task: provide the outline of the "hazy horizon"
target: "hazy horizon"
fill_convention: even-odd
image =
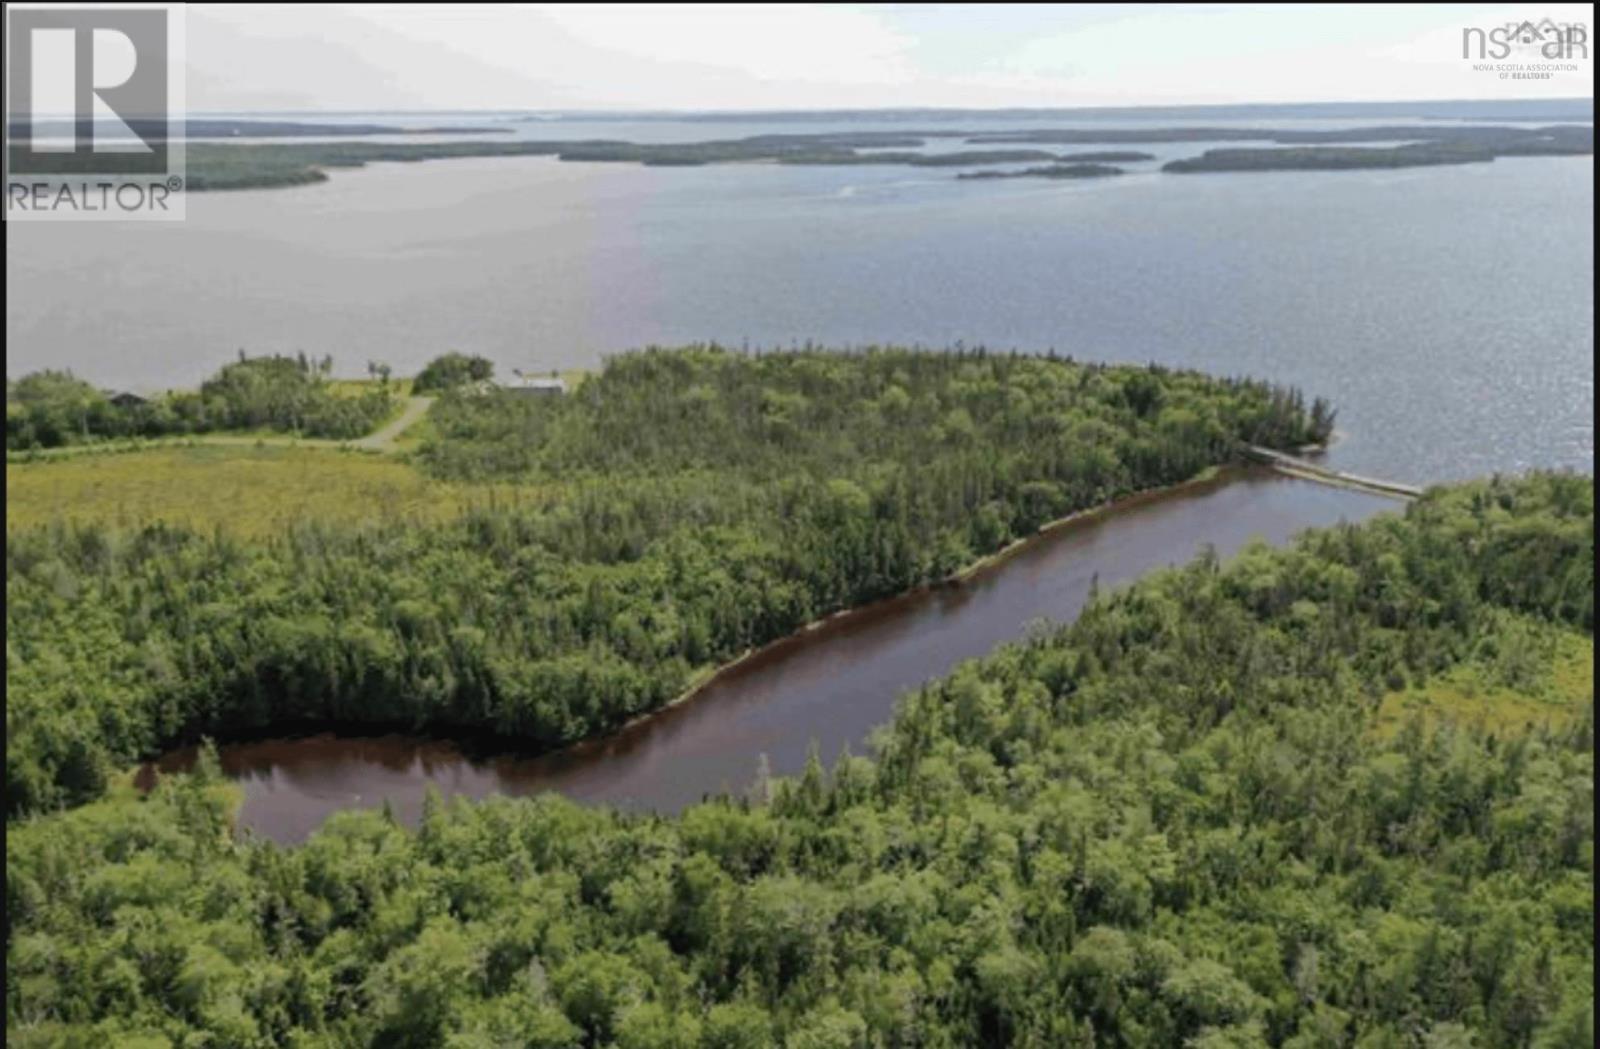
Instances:
[[[482,106],[395,108],[189,108],[188,115],[274,115],[301,113],[310,115],[487,113],[641,117],[654,116],[842,114],[907,113],[993,114],[1006,112],[1107,114],[1124,112],[1308,109],[1323,108],[1481,106],[1493,108],[1520,106],[1539,107],[1588,106],[1592,117],[1593,96],[1576,95],[1544,98],[1513,99],[1480,97],[1440,98],[1343,99],[1193,103],[1161,103],[1121,105],[943,106],[922,105],[745,108],[741,107],[659,107],[625,106],[520,107]]]
[[[779,5],[751,8],[722,5],[324,5],[188,5],[187,9],[189,100],[195,112],[284,111],[769,111],[846,109],[1080,107],[1456,100],[1497,93],[1504,98],[1557,99],[1592,90],[1592,78],[1579,69],[1542,80],[1500,80],[1462,58],[1463,29],[1543,19],[1589,25],[1591,5],[1322,5],[1217,7],[1212,5]]]

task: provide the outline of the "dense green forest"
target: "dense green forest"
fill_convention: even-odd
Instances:
[[[1292,391],[1153,368],[1092,366],[1013,354],[800,351],[762,356],[705,349],[627,354],[562,398],[447,392],[432,409],[438,438],[421,452],[422,467],[451,479],[520,478],[522,498],[483,502],[444,523],[396,518],[358,526],[308,522],[257,541],[158,523],[135,528],[56,524],[7,531],[7,813],[14,815],[94,798],[113,771],[177,738],[300,722],[483,730],[546,748],[605,730],[669,701],[705,669],[833,611],[941,578],[1050,520],[1143,489],[1184,480],[1233,457],[1241,439],[1285,447],[1325,437],[1333,415],[1319,400],[1308,409]]]
[[[333,391],[330,380],[332,360],[310,361],[303,355],[246,357],[241,351],[238,361],[225,365],[196,391],[178,391],[150,399],[128,395],[113,399],[106,392],[66,372],[46,370],[7,383],[6,447],[9,451],[82,444],[113,438],[174,436],[218,431],[263,429],[336,439],[354,438],[369,432],[392,412],[397,402],[386,381],[356,396],[342,396]],[[387,368],[374,365],[372,371],[387,375]]]
[[[1304,535],[1292,549],[1252,548],[1225,566],[1209,556],[1094,601],[1075,624],[1008,646],[905,698],[868,759],[847,755],[752,798],[706,803],[672,819],[624,816],[555,798],[429,806],[415,832],[371,810],[338,815],[301,848],[233,838],[215,770],[167,779],[146,799],[123,787],[78,809],[12,822],[7,853],[7,1023],[12,1045],[576,1046],[849,1049],[883,1046],[1582,1047],[1593,1045],[1593,703],[1565,726],[1487,732],[1447,726],[1374,732],[1375,709],[1392,690],[1465,668],[1537,693],[1549,645],[1593,630],[1593,480],[1565,474],[1435,489],[1400,515]],[[529,587],[555,555],[593,544],[595,578],[662,563],[616,540],[642,525],[590,493],[583,511],[557,518],[481,515],[445,550],[426,538],[302,536],[259,552],[168,533],[36,536],[14,550],[7,582],[27,609],[9,643],[10,698],[8,771],[44,741],[33,695],[46,686],[60,743],[99,744],[127,713],[111,680],[178,682],[202,645],[262,676],[260,702],[291,703],[325,686],[257,660],[255,636],[216,623],[275,617],[267,593],[342,574],[341,558],[385,562],[403,596],[345,577],[363,601],[392,604],[393,635],[368,618],[338,638],[348,654],[410,644],[421,682],[487,642],[467,587],[440,586],[454,570],[534,620],[561,612]],[[689,356],[633,358],[582,387],[597,399],[523,417],[504,406],[493,429],[547,437],[523,458],[490,455],[461,412],[437,460],[574,475],[596,456],[641,471],[660,461],[756,471],[774,452],[719,448],[717,437],[770,426],[766,408],[744,419],[720,393],[747,368],[793,412],[835,418],[881,374],[907,395],[896,409],[946,426],[909,437],[936,475],[970,482],[968,510],[1021,498],[1011,471],[1099,449],[1069,436],[1092,425],[1131,463],[1148,419],[1207,410],[1236,427],[1265,393],[1156,373],[977,358],[824,360],[800,356],[739,364]],[[925,496],[891,429],[861,425],[829,441],[833,450],[887,442],[850,482],[891,486],[787,503],[795,534],[828,534],[852,574],[894,562],[885,515],[850,514],[893,490]],[[698,554],[771,537],[718,522],[717,490],[760,507],[759,488],[739,482],[678,492],[679,518],[719,538]],[[270,627],[317,654],[337,627],[304,618]],[[1067,423],[1014,445],[995,436],[1055,415]],[[686,604],[682,579],[629,615]],[[463,552],[467,536],[509,574],[493,577]],[[194,593],[201,563],[235,585]],[[726,562],[696,564],[690,578],[734,579]],[[977,440],[988,456],[951,455],[949,443]],[[733,590],[727,608],[761,608],[757,595]],[[688,539],[667,527],[653,542],[681,550]],[[1018,396],[1057,410],[1011,414]],[[74,701],[101,723],[66,721]],[[180,628],[164,601],[193,610]],[[905,516],[925,528],[937,505]],[[293,593],[309,618],[319,597]]]
[[[1010,532],[1023,535],[1047,519],[1142,488],[1186,478],[1206,467],[1231,460],[1239,440],[1282,447],[1325,441],[1333,426],[1333,410],[1319,398],[1307,405],[1299,392],[1249,380],[1225,380],[1168,368],[1083,364],[1070,359],[972,350],[935,353],[890,349],[845,353],[811,349],[755,355],[707,347],[637,352],[610,358],[603,372],[560,399],[459,391],[438,401],[431,415],[441,438],[423,450],[422,467],[446,477],[628,478],[628,488],[668,475],[715,473],[719,483],[771,486],[785,474],[812,480],[842,480],[936,507],[913,506],[908,516],[949,525],[990,501]]]
[[[1164,172],[1183,174],[1191,173],[1302,170],[1324,171],[1377,168],[1397,168],[1478,163],[1494,158],[1478,149],[1449,142],[1425,142],[1398,146],[1378,147],[1351,146],[1209,149],[1199,156],[1171,161],[1161,167]]]

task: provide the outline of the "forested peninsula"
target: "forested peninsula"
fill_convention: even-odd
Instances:
[[[941,579],[1054,519],[1235,460],[1243,442],[1287,448],[1326,439],[1334,419],[1328,404],[1264,384],[1150,367],[1105,367],[1024,355],[888,350],[848,354],[811,350],[755,355],[707,348],[623,354],[564,398],[537,398],[470,384],[448,388],[429,414],[435,437],[416,453],[419,469],[454,482],[484,482],[485,496],[445,521],[395,518],[344,526],[311,521],[252,539],[152,520],[129,528],[66,519],[8,531],[8,814],[36,813],[98,796],[114,771],[178,740],[293,724],[483,731],[531,748],[551,748],[613,728],[678,696],[701,672],[829,613]],[[516,481],[516,497],[498,497],[493,482]]]

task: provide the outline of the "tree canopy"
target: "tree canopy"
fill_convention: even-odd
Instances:
[[[17,815],[96,796],[110,771],[180,739],[299,723],[489,731],[531,747],[553,747],[614,727],[679,695],[696,673],[834,611],[944,577],[1053,519],[1137,491],[1184,480],[1235,456],[1242,440],[1288,447],[1317,438],[1318,415],[1292,391],[1153,368],[1108,368],[1013,355],[803,351],[762,356],[702,349],[625,355],[563,398],[451,391],[433,409],[438,438],[421,452],[421,467],[446,478],[524,480],[520,500],[486,500],[444,523],[399,518],[352,525],[308,521],[256,540],[149,521],[121,527],[59,523],[10,530],[7,544],[8,712],[6,812]],[[228,366],[206,393],[280,412],[270,379],[299,372],[283,360]]]
[[[470,383],[483,382],[493,378],[493,363],[484,357],[452,352],[433,358],[414,379],[412,388],[415,393],[440,392]]]
[[[718,799],[666,820],[584,808],[556,797],[429,805],[415,830],[372,810],[340,814],[294,849],[234,836],[214,762],[161,782],[147,798],[123,786],[84,806],[11,824],[7,863],[7,1040],[19,1045],[748,1046],[1588,1046],[1593,1044],[1593,692],[1574,721],[1496,732],[1441,724],[1375,733],[1375,711],[1391,689],[1474,665],[1531,690],[1541,672],[1499,658],[1498,638],[1593,637],[1593,480],[1559,474],[1434,489],[1402,515],[1306,534],[1291,549],[1252,548],[1225,565],[1210,555],[1097,599],[1074,624],[1005,647],[906,697],[869,758],[845,756],[775,785],[769,802]]]

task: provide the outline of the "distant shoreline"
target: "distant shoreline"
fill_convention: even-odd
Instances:
[[[471,117],[523,122],[554,121],[597,122],[785,122],[923,119],[1052,119],[1075,120],[1169,117],[1175,119],[1254,119],[1264,116],[1305,119],[1367,119],[1388,118],[1522,121],[1593,120],[1593,97],[1568,96],[1538,99],[1481,98],[1353,101],[1198,103],[1160,103],[1102,106],[1013,106],[991,107],[920,106],[740,109],[714,108],[525,108],[453,109],[443,108],[204,110],[191,111],[195,119],[254,119],[277,118],[307,121],[343,117],[415,118],[428,119]]]
[[[486,138],[417,142],[370,141],[378,133],[442,133],[440,129],[397,129],[382,125],[359,125],[370,130],[349,133],[330,123],[314,131],[342,137],[329,141],[281,142],[198,140],[187,145],[186,188],[189,192],[290,187],[327,181],[331,168],[358,168],[374,162],[412,162],[448,158],[542,156],[568,162],[637,164],[649,167],[690,167],[753,162],[814,166],[890,165],[958,170],[966,177],[1000,178],[1014,173],[998,165],[1020,163],[1051,166],[1074,165],[1093,153],[1053,151],[1039,147],[1124,146],[1139,144],[1227,144],[1194,157],[1171,161],[1160,170],[1170,173],[1229,171],[1379,169],[1488,162],[1502,156],[1576,156],[1593,154],[1593,127],[1565,122],[1537,127],[1438,123],[1311,130],[1223,127],[1043,128],[982,132],[949,128],[761,134],[741,138],[677,143],[644,143],[606,139],[568,140]],[[950,140],[968,148],[926,153],[930,142]],[[1050,173],[1047,178],[1115,173],[1089,169]],[[40,178],[71,185],[72,170]],[[300,127],[299,136],[310,136],[312,125],[284,125]],[[92,163],[92,157],[77,162],[64,153],[62,163]],[[236,140],[252,137],[235,131]]]

